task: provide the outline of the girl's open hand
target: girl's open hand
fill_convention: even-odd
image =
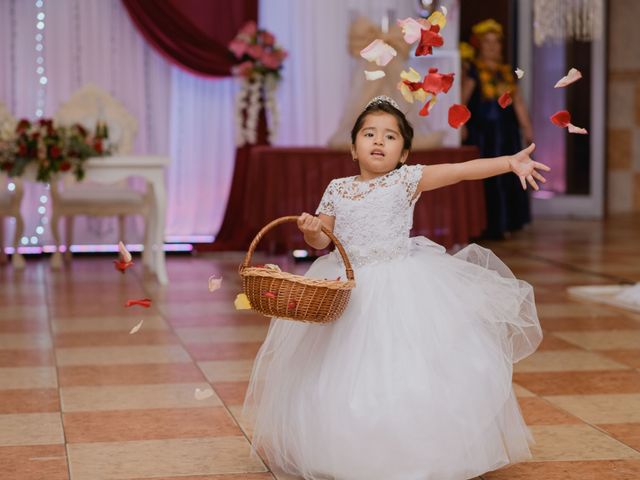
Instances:
[[[511,169],[520,179],[523,189],[526,189],[526,183],[528,182],[535,190],[539,190],[536,179],[545,184],[546,180],[537,170],[549,171],[552,170],[548,166],[530,159],[530,155],[535,149],[535,144],[533,143],[513,156],[510,156],[508,161]]]
[[[298,217],[297,224],[298,227],[303,234],[307,234],[316,235],[320,233],[322,224],[321,220],[317,217],[305,212]]]

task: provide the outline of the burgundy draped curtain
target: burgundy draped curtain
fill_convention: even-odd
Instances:
[[[172,62],[196,74],[207,76],[229,76],[236,61],[232,54],[228,51],[227,46],[244,23],[250,20],[257,21],[259,0],[122,0],[124,5],[133,21],[142,34],[158,51]]]

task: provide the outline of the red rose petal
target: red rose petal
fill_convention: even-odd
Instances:
[[[270,291],[267,291],[263,293],[264,296],[268,298],[275,299],[277,297],[276,294]]]
[[[571,116],[569,112],[565,110],[560,110],[550,117],[551,122],[555,125],[563,128],[567,127],[571,121]]]
[[[448,117],[448,122],[450,126],[457,129],[466,123],[471,117],[471,113],[465,105],[458,104],[454,104],[449,108]]]
[[[144,307],[145,308],[149,308],[151,305],[151,299],[145,298],[144,299],[130,300],[126,301],[125,307],[138,306]]]
[[[127,262],[126,262],[122,260],[114,260],[114,264],[116,269],[117,270],[124,274],[126,269],[127,269],[132,266],[134,262],[133,261]]]
[[[510,94],[510,91],[507,91],[501,95],[498,100],[499,105],[500,105],[503,109],[512,104],[512,98]]]
[[[421,32],[421,38],[415,52],[415,56],[423,56],[427,55],[432,54],[432,47],[439,47],[444,44],[444,40],[442,36],[438,33],[440,29],[438,25],[434,25],[428,30],[423,29]]]
[[[292,301],[288,303],[288,308],[291,309],[295,308],[297,304],[297,302],[296,301]]]
[[[436,95],[440,93],[447,93],[453,84],[454,77],[454,73],[442,74],[438,73],[437,68],[431,68],[426,76],[425,76],[422,87],[427,92]]]

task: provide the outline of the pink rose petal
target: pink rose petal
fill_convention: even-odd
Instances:
[[[423,27],[419,22],[414,19],[409,17],[403,20],[398,20],[397,23],[402,29],[403,34],[405,42],[409,44],[413,44],[414,43],[421,38],[421,31]]]
[[[580,134],[588,134],[588,131],[584,128],[578,127],[570,123],[567,125],[569,133]]]
[[[381,70],[369,71],[365,70],[364,72],[366,79],[366,80],[373,81],[385,77],[385,72]]]
[[[361,57],[370,62],[374,62],[379,66],[386,66],[397,54],[396,50],[382,40],[377,39],[372,42],[360,52]]]
[[[566,76],[562,77],[555,85],[554,88],[560,88],[565,87],[573,83],[583,77],[580,71],[574,68],[571,68]]]

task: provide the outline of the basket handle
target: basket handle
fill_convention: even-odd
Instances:
[[[253,254],[259,242],[269,230],[284,223],[291,222],[297,222],[299,216],[284,216],[272,221],[261,229],[255,237],[252,242],[241,266],[240,270],[249,267]],[[350,262],[342,245],[332,232],[322,225],[321,230],[324,234],[328,236],[338,250],[343,260],[345,266],[346,274],[348,280],[354,280],[354,273]]]

